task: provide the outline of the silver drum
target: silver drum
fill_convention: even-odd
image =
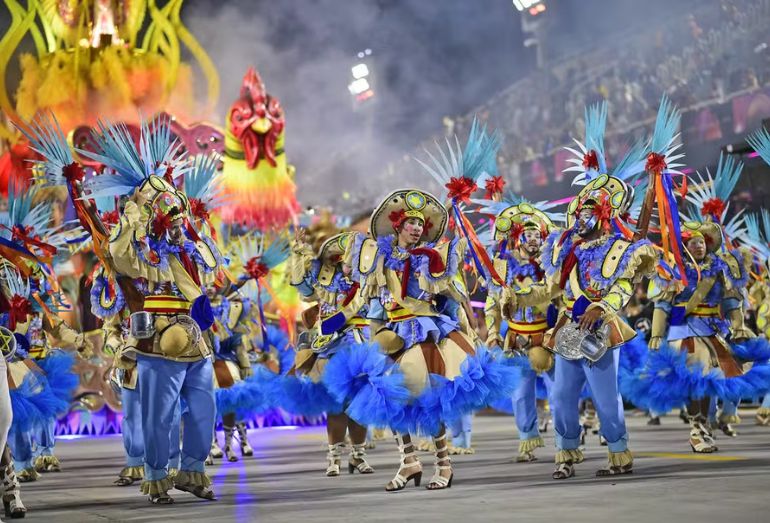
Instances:
[[[154,319],[151,313],[144,311],[139,311],[131,314],[130,321],[130,330],[131,336],[137,339],[145,339],[150,338],[155,334]]]

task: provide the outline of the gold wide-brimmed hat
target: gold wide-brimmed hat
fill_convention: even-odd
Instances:
[[[682,236],[686,243],[690,238],[699,236],[704,238],[708,252],[713,253],[717,251],[722,245],[722,233],[721,228],[717,223],[711,222],[704,222],[688,221],[681,224]]]
[[[319,250],[319,258],[323,264],[330,263],[334,264],[339,259],[336,257],[343,257],[350,245],[355,233],[351,232],[344,232],[333,235],[323,242]]]
[[[551,219],[544,213],[529,203],[524,202],[519,204],[510,206],[499,213],[495,220],[495,240],[500,241],[508,238],[517,225],[521,226],[524,230],[529,229],[537,229],[547,234],[555,229],[555,225]]]
[[[441,238],[446,230],[448,219],[448,212],[438,199],[429,193],[415,189],[401,189],[389,194],[374,211],[371,218],[370,227],[371,234],[375,238],[396,233],[396,227],[409,218],[420,218],[424,224],[423,234],[421,241],[432,243]]]

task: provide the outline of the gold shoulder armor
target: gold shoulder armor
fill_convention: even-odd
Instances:
[[[504,281],[507,279],[508,269],[508,260],[499,258],[500,257],[494,257],[494,268],[497,273]]]
[[[629,242],[621,239],[615,239],[606,256],[602,264],[602,276],[605,278],[611,278],[616,272],[620,263],[624,258],[627,251],[631,245]]]
[[[372,270],[376,262],[378,254],[378,248],[376,240],[367,237],[361,245],[361,250],[359,258],[359,268],[360,273],[366,275]]]
[[[738,260],[735,256],[733,252],[729,251],[719,252],[717,254],[727,266],[733,279],[741,279],[741,269],[740,264]]]
[[[329,286],[332,282],[335,272],[335,266],[330,264],[325,263],[321,267],[317,278],[319,283],[323,286]]]
[[[202,257],[202,259],[206,266],[210,269],[215,269],[217,266],[217,262],[216,257],[209,245],[202,241],[198,241],[195,245]]]

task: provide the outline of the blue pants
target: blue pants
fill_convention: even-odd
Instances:
[[[530,369],[522,371],[521,379],[515,392],[513,398],[513,409],[516,423],[519,434],[519,439],[523,441],[539,437],[536,387],[537,389],[537,373]],[[543,374],[543,377],[550,396],[553,385],[553,370]]]
[[[37,445],[36,455],[48,456],[52,456],[55,445],[55,434],[56,420],[49,420],[46,424],[39,427],[35,430],[35,441]]]
[[[133,467],[144,466],[144,442],[142,430],[141,405],[139,389],[139,383],[135,389],[121,388],[123,416],[121,427],[124,447],[126,455],[126,467]],[[178,404],[174,414],[174,419],[170,433],[169,444],[169,468],[180,468],[180,432],[181,410]]]
[[[722,408],[721,416],[731,416],[736,414],[738,408],[736,403],[731,401],[721,400]],[[710,399],[709,412],[709,422],[717,422],[717,417],[718,403],[720,400],[716,397],[712,396]]]
[[[556,359],[552,393],[552,412],[556,436],[556,447],[561,450],[574,450],[580,446],[581,428],[579,417],[579,404],[581,392],[587,380],[592,392],[592,398],[601,423],[601,433],[607,441],[610,452],[617,453],[627,450],[628,437],[624,419],[623,403],[618,388],[619,349],[608,351],[599,361],[592,365],[586,360],[567,360],[557,355]]]
[[[770,394],[766,394],[764,397],[761,405],[760,408],[770,409]]]
[[[469,413],[462,416],[454,420],[449,423],[449,431],[452,438],[452,444],[457,447],[467,448],[471,448],[471,438],[473,414]]]
[[[23,432],[13,427],[9,433],[7,443],[10,447],[14,462],[14,466],[17,471],[33,468],[33,461],[34,457],[33,452],[32,435],[32,431]]]
[[[181,453],[180,470],[192,472],[204,472],[204,462],[208,455],[212,442],[216,413],[213,385],[213,367],[210,358],[190,363],[177,362],[164,359],[137,355],[145,458],[145,480],[154,481],[167,477],[170,457],[170,440],[176,414],[179,410],[180,398],[184,399],[189,407],[182,416],[185,427]]]

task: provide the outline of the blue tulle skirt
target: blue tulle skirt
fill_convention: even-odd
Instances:
[[[740,362],[753,362],[752,367],[742,375],[728,378],[718,369],[705,370],[701,364],[687,364],[687,351],[675,349],[667,345],[661,346],[659,350],[648,352],[645,361],[634,372],[624,372],[620,384],[623,397],[637,406],[657,412],[666,412],[680,407],[691,400],[709,397],[717,397],[730,401],[737,402],[742,399],[760,396],[770,391],[770,345],[764,338],[755,338],[739,344],[731,345],[734,357]]]

